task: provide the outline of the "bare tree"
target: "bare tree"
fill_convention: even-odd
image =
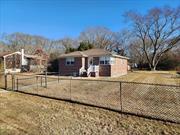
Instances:
[[[78,48],[79,44],[78,40],[70,38],[71,37],[66,37],[64,38],[59,40],[61,43],[64,49],[64,50],[66,53],[69,52],[69,49],[74,49],[74,50]]]
[[[146,62],[147,64],[147,60],[143,58],[146,56],[145,55],[144,51],[142,49],[139,44],[141,44],[140,41],[135,40],[129,45],[128,52],[129,50],[129,55],[131,59],[130,59],[132,63],[136,63],[139,67],[139,68],[143,68],[142,67]]]
[[[132,32],[131,32],[128,30],[125,29],[118,32],[114,32],[113,34],[113,37],[111,43],[113,43],[109,46],[109,50],[114,51],[116,51],[118,54],[123,55],[123,56],[128,54],[128,50],[129,46],[131,43],[133,39],[133,35]]]
[[[102,27],[90,27],[86,29],[82,32],[80,34],[79,40],[82,41],[88,42],[94,45],[95,47],[100,48],[104,48],[106,49],[113,44],[112,42],[113,36],[113,32],[111,32],[108,28]]]
[[[0,53],[1,53],[7,50],[7,48],[4,42],[0,40]]]
[[[26,53],[33,54],[36,49],[39,48],[43,49],[47,53],[49,54],[53,52],[61,49],[62,51],[63,46],[59,40],[51,40],[41,36],[25,34],[23,33],[14,33],[10,34],[7,34],[2,36],[0,40],[1,42],[5,44],[4,47],[6,47],[11,51],[18,51],[22,49],[25,49]]]
[[[134,32],[141,42],[140,46],[142,49],[148,62],[149,66],[152,70],[156,70],[156,67],[161,57],[168,51],[174,47],[178,45],[178,43],[180,40],[180,7],[175,8],[175,9],[167,7],[163,7],[165,8],[154,8],[149,11],[146,15],[142,15],[131,11],[125,14],[127,15],[130,20],[133,24],[134,28]]]

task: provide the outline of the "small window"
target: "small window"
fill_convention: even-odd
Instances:
[[[66,58],[66,65],[74,65],[75,61],[74,58]]]
[[[110,63],[111,65],[115,64],[115,58],[114,57],[110,57]]]

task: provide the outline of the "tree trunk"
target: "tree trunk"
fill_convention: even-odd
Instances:
[[[156,66],[152,66],[151,69],[151,71],[156,71]]]
[[[151,71],[156,71],[156,68],[157,64],[156,66],[155,61],[154,59],[152,63],[150,63],[151,67],[150,66]]]

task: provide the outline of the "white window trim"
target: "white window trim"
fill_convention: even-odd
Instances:
[[[110,57],[110,65],[114,65],[116,62],[116,58],[114,57]]]
[[[69,66],[70,66],[74,65],[75,61],[75,58],[73,57],[67,57],[66,60],[66,65]],[[67,64],[67,63],[69,59],[69,63],[71,64]],[[74,62],[73,64],[71,63]]]
[[[111,65],[115,64],[115,59],[114,57],[108,56],[102,56],[100,57],[99,58],[99,65],[107,65]],[[105,64],[106,59],[107,60],[110,62],[107,64]],[[104,61],[104,63],[102,64],[101,61]],[[112,62],[113,60],[114,62]],[[102,59],[103,59],[104,60],[102,60]]]

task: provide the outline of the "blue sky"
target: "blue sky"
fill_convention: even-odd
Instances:
[[[148,10],[153,7],[158,7],[167,5],[172,7],[176,7],[180,4],[180,0],[0,0],[0,34],[5,33],[21,32],[30,34],[41,35],[52,39],[56,39],[68,36],[76,38],[80,33],[82,31],[87,27],[92,26],[104,26],[114,31],[118,31],[126,27],[128,27],[124,20],[123,16],[122,16],[125,11],[131,10],[135,10],[144,13]]]

